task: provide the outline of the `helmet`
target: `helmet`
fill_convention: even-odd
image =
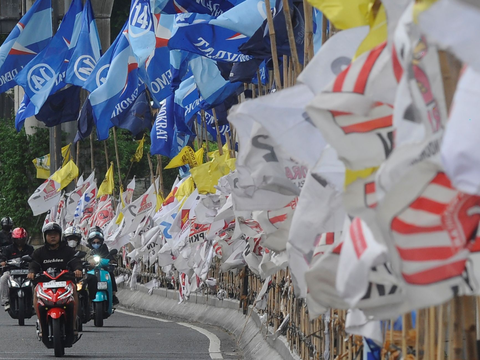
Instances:
[[[27,231],[23,228],[15,228],[12,233],[12,242],[18,246],[22,247],[26,244],[28,236],[28,235]]]
[[[62,235],[62,229],[60,225],[58,223],[54,222],[51,222],[43,226],[42,231],[44,240],[46,243],[46,233],[50,231],[54,231],[58,232],[61,237]]]
[[[94,239],[99,239],[102,245],[104,242],[104,236],[103,232],[101,228],[97,226],[90,228],[87,238],[88,244],[91,245]]]
[[[63,236],[63,240],[67,242],[70,247],[76,248],[80,242],[82,238],[82,234],[79,228],[75,226],[70,226],[64,231]]]
[[[9,217],[3,217],[0,221],[0,222],[2,229],[10,231],[13,227],[13,220]]]

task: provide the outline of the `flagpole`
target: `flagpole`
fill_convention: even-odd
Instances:
[[[278,60],[276,40],[272,14],[270,0],[265,0],[266,12],[270,38],[271,46],[272,58],[274,73],[277,91],[281,89],[281,82],[279,66]]]
[[[314,52],[313,43],[313,8],[307,0],[303,0],[304,14],[305,27],[304,42],[304,67],[306,67],[309,62],[313,57]]]
[[[223,147],[221,139],[221,137],[219,129],[218,119],[217,117],[215,108],[212,108],[212,112],[214,117],[215,126],[217,135],[216,138],[219,150],[220,155],[223,155]]]
[[[118,180],[120,188],[120,191],[122,191],[123,187],[121,178],[120,165],[120,161],[119,156],[117,138],[115,125],[113,128],[114,141],[114,145],[116,157],[117,166],[118,176]]]
[[[160,190],[163,198],[165,196],[164,193],[164,188],[163,173],[163,169],[161,155],[157,155],[157,175],[159,178],[159,182]]]
[[[201,111],[202,125],[204,133],[204,137],[206,146],[206,155],[205,153],[206,162],[208,162],[208,156],[209,148],[208,141],[207,126],[205,116],[205,111],[202,109]]]
[[[283,4],[285,20],[288,37],[290,47],[291,57],[293,60],[294,69],[295,73],[295,78],[300,74],[301,70],[297,49],[294,35],[289,4],[288,0],[283,0]]]
[[[94,158],[93,135],[93,130],[90,134],[90,143],[91,161],[91,169],[92,173],[95,167],[94,164]]]

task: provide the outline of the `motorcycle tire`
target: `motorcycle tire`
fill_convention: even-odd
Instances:
[[[62,357],[64,354],[64,346],[62,338],[63,338],[62,329],[61,319],[52,319],[53,337],[54,353],[55,357]]]
[[[18,325],[20,326],[24,326],[25,324],[25,298],[23,297],[18,297]]]
[[[94,326],[97,327],[103,327],[103,302],[95,302],[94,305],[94,310],[95,314],[94,321]]]
[[[81,319],[82,319],[81,317],[77,316],[77,328],[78,332],[82,332],[83,330],[83,323]]]

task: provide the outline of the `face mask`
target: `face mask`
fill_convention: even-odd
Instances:
[[[100,243],[92,243],[93,250],[94,249],[99,249],[101,245]]]
[[[67,242],[68,246],[73,247],[71,248],[76,248],[77,244],[77,241],[73,240],[68,240]]]

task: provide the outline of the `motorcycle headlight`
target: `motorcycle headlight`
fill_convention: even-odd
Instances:
[[[42,286],[37,286],[37,297],[41,298],[50,303],[52,299],[52,297],[44,291],[41,287]]]
[[[31,280],[25,280],[27,281],[23,282],[22,287],[30,287],[32,283],[31,284]]]
[[[83,286],[83,282],[81,281],[77,283],[76,286],[77,291],[81,291]]]
[[[20,286],[20,284],[16,281],[11,278],[10,279],[10,284],[9,286],[13,288],[19,288]]]
[[[94,258],[94,260],[97,264],[101,261],[101,257],[98,255],[94,255],[93,260]]]
[[[66,291],[57,298],[57,303],[59,304],[63,304],[67,302],[72,298],[73,298],[73,290],[74,290],[72,285],[70,285],[67,287],[67,291]]]

